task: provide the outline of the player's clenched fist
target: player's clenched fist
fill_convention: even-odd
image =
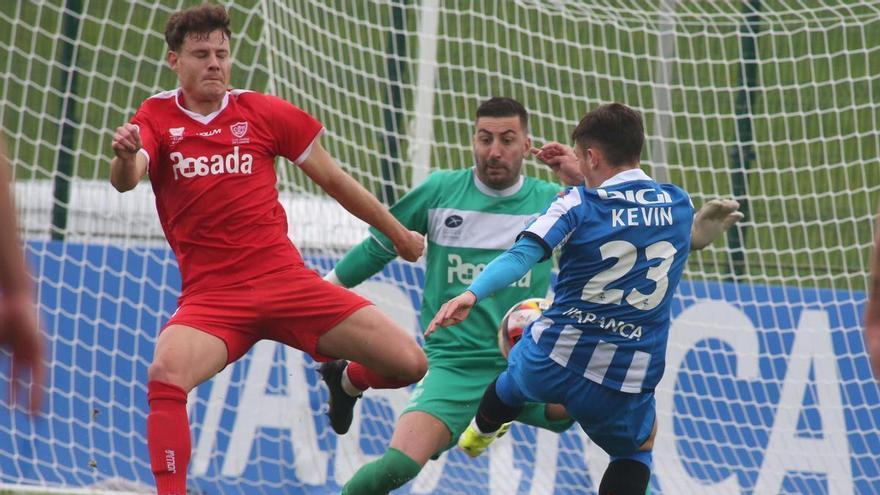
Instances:
[[[117,156],[122,159],[127,160],[131,160],[142,146],[138,125],[127,123],[117,128],[112,141],[112,148]]]
[[[408,261],[413,262],[417,261],[423,253],[425,248],[425,243],[424,238],[420,233],[413,231],[406,231],[406,234],[394,242],[395,248],[399,256]]]

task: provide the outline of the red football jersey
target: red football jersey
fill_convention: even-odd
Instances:
[[[182,278],[182,296],[201,289],[227,286],[271,272],[303,265],[301,256],[288,237],[287,217],[277,197],[275,159],[279,155],[299,164],[306,159],[324,127],[309,114],[280,98],[249,91],[235,90],[227,92],[219,110],[205,117],[182,107],[183,96],[178,89],[158,94],[144,101],[132,120],[139,128],[144,153],[149,157],[149,175],[156,198],[156,207],[166,237],[177,258]]]

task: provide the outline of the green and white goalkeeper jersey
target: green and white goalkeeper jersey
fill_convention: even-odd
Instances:
[[[402,197],[391,209],[392,214],[409,229],[425,234],[428,240],[425,281],[420,322],[424,329],[443,303],[463,292],[487,264],[513,244],[517,235],[551,203],[562,186],[531,178],[521,177],[517,184],[503,191],[491,189],[477,179],[473,169],[455,171],[434,172],[421,184]],[[551,262],[547,261],[537,265],[515,284],[478,303],[464,323],[433,334],[426,342],[425,349],[429,358],[451,358],[485,364],[487,360],[496,360],[502,369],[506,364],[497,347],[497,327],[505,312],[514,304],[525,298],[546,296],[549,287]],[[388,238],[376,230],[371,228],[371,236],[349,252],[335,267],[336,275],[345,286],[353,287],[379,271],[396,256],[393,245]]]

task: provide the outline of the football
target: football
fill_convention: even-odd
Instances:
[[[498,334],[498,345],[502,354],[506,359],[510,350],[521,338],[525,329],[533,322],[538,319],[547,308],[549,308],[551,301],[545,298],[529,298],[516,304],[507,311],[501,322]]]

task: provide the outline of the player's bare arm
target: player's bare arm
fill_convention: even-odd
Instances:
[[[19,239],[14,206],[9,185],[11,180],[5,147],[2,136],[0,134],[0,348],[10,349],[12,356],[12,370],[9,390],[13,404],[17,400],[18,385],[28,372],[31,376],[32,382],[29,392],[29,408],[32,413],[37,413],[40,408],[44,370],[43,365],[43,343],[33,302],[33,289],[30,276],[27,271]]]
[[[567,186],[577,186],[583,184],[585,179],[578,166],[577,159],[572,148],[557,142],[550,142],[539,148],[533,147],[529,150],[536,158],[548,166],[557,176],[561,182]]]
[[[30,276],[26,272],[24,259],[20,247],[17,224],[11,191],[11,169],[8,162],[3,136],[0,134],[0,226],[2,226],[2,235],[0,235],[0,281],[1,295],[5,297],[15,294],[29,294],[32,288]]]
[[[874,245],[871,257],[871,270],[869,282],[869,292],[868,301],[865,308],[865,328],[864,337],[875,379],[880,380],[880,252],[877,251],[880,247],[880,211],[878,211],[878,218],[874,233]]]
[[[111,161],[110,174],[111,184],[120,192],[124,192],[134,188],[147,172],[148,161],[146,156],[139,152],[142,146],[138,125],[127,123],[117,128],[112,141],[112,146],[115,156]]]
[[[438,327],[447,327],[459,324],[467,318],[470,311],[476,303],[476,295],[470,291],[466,291],[442,305],[440,309],[432,320],[424,334],[427,339]]]
[[[316,141],[309,156],[300,165],[304,172],[325,191],[347,210],[385,234],[393,243],[399,255],[407,261],[416,261],[424,252],[424,239],[421,234],[409,230],[393,217],[386,207],[363,187],[340,168],[325,149]]]

